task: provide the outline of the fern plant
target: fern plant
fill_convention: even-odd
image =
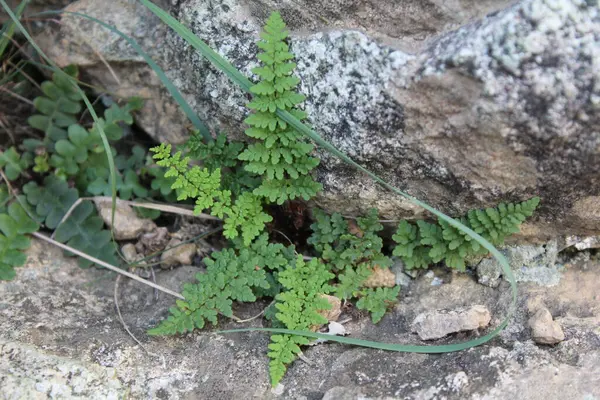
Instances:
[[[290,256],[290,250],[281,245],[273,245],[268,243],[267,237],[264,233],[249,247],[241,246],[237,249],[227,249],[217,252],[213,252],[210,258],[205,258],[206,272],[196,275],[197,284],[186,284],[182,293],[186,300],[178,300],[175,307],[170,308],[170,316],[156,327],[148,331],[150,335],[169,335],[188,332],[196,328],[201,329],[205,326],[206,321],[217,324],[217,314],[232,317],[232,301],[249,302],[257,301],[256,293],[264,293],[272,288],[273,279],[272,274],[288,264]]]
[[[183,156],[181,151],[171,155],[171,145],[162,144],[159,146],[151,149],[159,166],[168,168],[164,176],[176,178],[171,188],[179,190],[178,200],[194,199],[196,204],[194,212],[199,213],[208,208],[211,214],[224,220],[224,236],[231,239],[241,236],[246,246],[264,230],[266,223],[272,221],[272,217],[264,212],[261,199],[248,191],[243,192],[235,198],[230,190],[222,189],[221,176],[221,169],[217,168],[211,172],[207,167],[202,168],[196,165],[189,167],[190,156]]]
[[[304,141],[303,136],[276,115],[277,109],[286,110],[301,120],[306,118],[306,113],[296,107],[305,100],[305,96],[294,90],[301,81],[292,74],[296,64],[291,61],[293,57],[285,40],[289,34],[279,13],[273,12],[267,21],[257,46],[263,51],[257,56],[263,65],[252,70],[261,80],[250,89],[255,98],[246,106],[255,111],[244,121],[251,127],[245,131],[247,135],[261,141],[249,145],[239,156],[240,160],[246,161],[245,169],[250,172],[264,176],[262,182],[254,191],[256,195],[281,205],[287,200],[292,200],[299,197],[309,201],[323,187],[314,181],[310,173],[318,165],[319,160],[309,155],[313,149],[313,145]]]
[[[313,233],[307,242],[314,246],[330,270],[336,272],[338,283],[335,287],[334,292],[336,296],[342,299],[358,298],[357,308],[369,311],[373,322],[377,323],[383,316],[387,308],[396,302],[399,291],[399,287],[380,289],[366,288],[362,286],[372,274],[375,268],[388,268],[393,261],[382,253],[383,243],[382,238],[377,234],[384,228],[378,220],[378,213],[376,209],[371,209],[366,217],[357,218],[356,224],[350,225],[338,212],[330,216],[318,209],[314,211],[315,223],[311,225]]]
[[[239,195],[243,191],[250,191],[257,187],[260,183],[260,178],[246,170],[243,163],[238,157],[245,147],[245,143],[234,141],[228,141],[224,134],[219,134],[215,140],[205,143],[200,135],[195,132],[184,146],[189,150],[188,154],[192,159],[201,160],[203,166],[212,172],[218,168],[222,170],[222,185],[223,189],[229,190],[235,195]]]
[[[327,283],[335,277],[318,259],[314,258],[306,263],[299,254],[293,264],[279,273],[279,282],[286,289],[276,296],[276,317],[287,329],[296,330],[308,330],[315,326],[326,324],[327,320],[319,311],[331,309],[331,305],[323,295],[330,293],[334,288]],[[271,336],[268,355],[271,360],[269,364],[269,369],[272,385],[276,386],[283,377],[288,365],[300,354],[301,350],[299,346],[309,344],[311,340],[303,336],[275,334]]]
[[[402,220],[393,238],[397,244],[394,250],[393,254],[400,257],[408,269],[417,268],[425,268],[434,263],[444,261],[447,266],[461,271],[465,271],[465,260],[472,256],[487,254],[487,251],[469,236],[443,221],[434,224],[418,220],[416,225]],[[488,208],[484,210],[472,210],[464,217],[460,219],[461,223],[469,227],[496,246],[502,246],[506,237],[519,231],[519,226],[534,212],[540,201],[539,196],[518,204],[501,204],[495,208]]]
[[[323,295],[331,293],[344,300],[355,300],[357,308],[369,312],[374,323],[379,322],[388,309],[397,302],[399,287],[376,287],[368,280],[377,271],[390,267],[391,259],[385,254],[380,233],[383,229],[376,210],[370,210],[368,215],[353,222],[345,219],[337,213],[330,216],[319,210],[314,211],[313,233],[307,242],[315,247],[317,256],[308,262],[295,253],[293,246],[269,243],[264,225],[272,219],[263,209],[263,202],[281,204],[288,200],[299,198],[309,200],[321,189],[321,185],[313,180],[311,173],[319,161],[311,156],[312,144],[303,141],[302,135],[277,116],[278,109],[288,111],[301,120],[307,116],[298,107],[305,97],[295,91],[300,81],[291,74],[295,67],[286,40],[288,34],[280,15],[274,12],[267,21],[258,46],[263,51],[257,56],[263,65],[252,70],[261,80],[252,87],[253,99],[247,106],[253,111],[244,121],[250,126],[245,133],[256,141],[248,145],[227,141],[224,135],[209,143],[204,143],[198,135],[192,135],[189,142],[172,155],[171,145],[163,144],[152,149],[158,167],[167,170],[161,178],[159,169],[148,170],[155,178],[151,186],[165,195],[177,194],[178,201],[194,200],[196,213],[205,210],[224,220],[224,235],[231,240],[233,247],[214,253],[205,260],[206,273],[196,275],[198,283],[186,285],[183,293],[185,300],[177,301],[168,318],[148,332],[153,335],[170,335],[204,328],[208,322],[216,325],[219,314],[231,317],[233,301],[249,302],[261,297],[275,298],[275,305],[264,313],[274,326],[297,330],[315,329],[328,321],[319,312],[331,308]],[[407,250],[395,250],[396,255],[403,251],[414,258],[421,257],[424,261],[414,261],[426,265],[441,255],[452,261],[455,253],[462,256],[467,245],[475,248],[469,239],[447,224],[434,225],[421,221],[416,226],[406,222],[401,223],[395,236]],[[298,357],[302,346],[310,343],[307,337],[273,334],[268,352],[271,382],[274,386],[282,379],[288,365]],[[472,227],[499,240],[514,230],[505,220],[513,222],[529,212],[530,204],[511,211],[486,212],[487,219],[476,212]]]

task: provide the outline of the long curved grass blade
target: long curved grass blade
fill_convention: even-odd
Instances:
[[[136,40],[130,37],[116,28],[94,17],[81,13],[61,10],[49,11],[39,13],[35,15],[48,15],[65,14],[74,15],[94,22],[99,24],[105,28],[118,35],[134,48],[139,55],[143,57],[145,61],[156,74],[174,99],[178,104],[192,123],[202,136],[207,143],[213,140],[208,127],[204,124],[186,101],[178,90],[167,77],[165,73],[141,47]]]
[[[374,173],[358,164],[288,112],[281,110],[277,110],[278,116],[331,153],[370,177],[387,189],[422,207],[451,225],[467,234],[489,251],[500,264],[504,274],[510,282],[512,295],[512,300],[506,317],[500,325],[488,334],[480,338],[457,344],[434,346],[411,346],[391,344],[384,344],[354,339],[352,344],[389,350],[415,352],[420,348],[419,352],[449,352],[465,349],[483,344],[498,335],[508,324],[516,309],[517,299],[517,285],[511,269],[505,257],[490,243],[481,236],[463,224],[395,187]],[[244,75],[214,51],[191,31],[163,10],[148,0],[139,0],[147,7],[179,34],[184,39],[198,50],[218,68],[222,70],[230,79],[248,93],[252,84]],[[261,328],[265,331],[294,334],[310,337],[318,337],[316,333],[300,331],[287,331],[275,329]],[[254,330],[259,330],[256,328],[230,330],[225,332],[238,332]],[[332,340],[348,343],[346,338],[332,339],[326,334]]]
[[[213,50],[209,46],[186,27],[180,23],[168,13],[148,0],[140,0],[141,3],[148,8],[179,35],[182,38],[195,48],[214,65],[227,75],[232,81],[240,86],[244,91],[249,92],[250,88],[253,84],[250,80],[225,59]]]
[[[97,125],[99,134],[100,134],[104,150],[106,154],[109,168],[111,183],[112,204],[111,213],[111,226],[114,226],[114,220],[116,205],[116,171],[112,154],[109,143],[101,123],[91,103],[85,94],[77,84],[75,80],[56,65],[39,47],[28,32],[23,26],[4,0],[0,0],[0,4],[13,21],[15,25],[39,55],[51,65],[56,73],[63,76],[67,80],[72,83],[82,98],[90,114]],[[114,230],[111,228],[111,234],[116,247],[114,237]]]
[[[0,58],[1,58],[9,43],[13,35],[15,30],[15,25],[13,21],[4,26],[6,27],[0,31]],[[21,19],[20,18],[30,0],[22,0],[15,10],[14,13],[17,19]]]

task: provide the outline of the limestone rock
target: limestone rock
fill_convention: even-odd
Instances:
[[[553,317],[547,308],[541,306],[529,320],[529,324],[533,340],[539,344],[547,344],[551,345],[559,343],[565,339],[564,333],[559,323],[553,320]]]
[[[126,243],[128,244],[123,245],[121,249],[121,254],[122,252],[123,256],[127,262],[135,262],[138,256],[137,251],[135,247],[136,246],[131,243]]]
[[[118,399],[126,396],[127,390],[117,377],[114,368],[107,368],[96,364],[54,355],[50,352],[44,352],[32,346],[13,342],[8,342],[0,338],[0,382],[4,396],[9,395],[7,398],[36,399],[65,399],[69,398],[104,399]]]
[[[388,268],[382,268],[376,265],[372,269],[372,274],[368,278],[363,284],[363,286],[368,288],[387,287],[394,287],[396,284],[396,275]]]
[[[117,202],[115,210],[114,221],[115,223],[113,229],[116,240],[127,240],[136,239],[141,233],[152,231],[156,229],[156,225],[152,220],[140,218],[130,206],[124,203]],[[110,199],[100,198],[94,200],[97,209],[105,224],[110,227],[112,220],[112,204]]]
[[[191,265],[196,252],[196,245],[193,243],[188,243],[182,244],[181,240],[174,238],[171,239],[166,247],[168,248],[175,247],[166,251],[161,254],[161,267],[166,268],[176,265]]]
[[[413,332],[417,333],[421,340],[427,340],[438,339],[452,333],[474,330],[486,327],[489,323],[491,319],[491,314],[487,307],[481,305],[477,305],[466,309],[457,309],[449,311],[439,311],[425,312],[418,315],[414,320],[412,324]]]
[[[577,236],[570,236],[565,239],[565,244],[568,248],[568,246],[574,246],[578,250],[595,249],[600,248],[600,236],[579,237]]]

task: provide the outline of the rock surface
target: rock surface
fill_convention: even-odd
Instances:
[[[292,28],[292,41],[311,125],[328,140],[362,164],[409,193],[453,215],[461,215],[469,209],[494,205],[501,201],[518,201],[540,194],[543,206],[534,221],[523,229],[523,235],[540,240],[564,234],[589,235],[600,233],[600,181],[593,178],[600,173],[600,73],[599,62],[600,15],[596,1],[570,0],[474,1],[444,2],[435,0],[394,2],[390,0],[337,1],[308,6],[303,1],[288,3],[267,3],[261,0],[187,0],[175,2],[170,11],[248,76],[253,65],[257,33],[269,9],[280,8]],[[234,137],[241,137],[247,97],[138,3],[117,0],[104,1],[80,0],[69,8],[103,19],[136,38],[167,71],[168,75],[207,124]],[[137,121],[156,139],[180,142],[187,136],[182,114],[138,55],[119,38],[89,22],[66,16],[60,26],[38,38],[44,49],[60,64],[77,63],[92,82],[125,96],[136,94],[150,99]],[[374,206],[386,217],[415,217],[423,212],[399,197],[392,195],[322,151],[318,179],[326,188],[317,201],[324,208],[357,215]],[[110,62],[120,82],[116,82],[96,54]]]
[[[535,312],[528,322],[531,329],[532,338],[536,343],[553,345],[559,343],[565,339],[565,335],[559,323],[553,320],[552,316],[548,309],[544,307],[542,307]]]
[[[151,219],[140,218],[130,206],[124,203],[117,202],[115,209],[114,222],[114,227],[112,223],[112,201],[108,198],[95,198],[96,207],[105,224],[109,227],[113,227],[114,236],[116,240],[129,240],[138,238],[143,232],[151,232],[157,228],[156,224]]]
[[[557,256],[559,252],[557,240],[552,240],[543,245],[531,245],[509,246],[502,250],[513,271],[515,278],[518,282],[533,282],[537,284],[550,286],[558,284],[561,276],[562,266],[557,261]],[[478,263],[476,268],[479,283],[492,287],[497,287],[500,282],[500,277],[503,276],[501,267],[495,258],[487,258]]]
[[[78,268],[76,259],[64,257],[59,249],[34,239],[27,264],[17,270],[17,279],[0,284],[0,384],[4,397],[47,398],[53,393],[58,398],[104,399],[109,398],[228,399],[271,399],[370,398],[446,399],[501,400],[511,397],[527,400],[591,399],[600,396],[600,302],[597,293],[597,283],[600,279],[600,265],[597,260],[585,266],[572,265],[556,287],[545,287],[521,282],[517,313],[501,336],[490,343],[467,351],[436,355],[386,352],[331,343],[308,347],[303,350],[312,365],[299,361],[291,364],[278,396],[269,387],[266,352],[269,337],[259,332],[225,335],[205,331],[177,337],[153,338],[145,335],[145,331],[165,316],[174,299],[161,293],[156,301],[152,289],[129,280],[121,280],[118,296],[124,321],[141,342],[144,349],[135,343],[124,330],[114,310],[114,274],[103,270]],[[466,274],[450,274],[442,286],[431,286],[430,279],[419,276],[403,294],[399,304],[375,326],[366,315],[354,318],[344,326],[351,337],[394,343],[422,344],[410,331],[410,322],[420,313],[446,308],[453,309],[479,304],[485,305],[493,315],[492,325],[496,326],[506,314],[511,292],[506,284],[494,289],[480,285]],[[545,304],[565,330],[565,340],[554,347],[536,346],[531,340],[528,305]],[[184,282],[192,281],[199,268],[183,267],[156,273],[157,284],[179,292]],[[243,318],[255,315],[266,306],[266,301],[235,308],[236,316]],[[237,328],[241,326],[223,319],[218,329]],[[268,326],[264,320],[256,319],[247,325],[255,327]],[[465,334],[451,341],[461,341],[477,336]]]
[[[168,268],[177,265],[191,265],[196,252],[196,245],[193,243],[185,243],[178,239],[174,238],[173,237],[167,245],[168,250],[161,254],[161,267]]]
[[[413,331],[416,332],[421,340],[428,340],[439,339],[453,333],[476,330],[486,327],[490,322],[491,318],[490,311],[484,305],[476,305],[467,309],[431,311],[417,315],[412,324]]]

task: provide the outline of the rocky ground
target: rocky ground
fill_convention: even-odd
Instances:
[[[113,399],[130,398],[191,399],[364,399],[600,399],[600,262],[589,258],[589,253],[579,253],[563,266],[559,282],[551,287],[529,282],[520,284],[518,312],[500,338],[480,347],[451,354],[433,355],[388,352],[329,343],[308,348],[305,352],[307,362],[298,360],[290,368],[280,387],[273,389],[269,386],[266,355],[267,335],[258,332],[224,335],[201,331],[181,337],[152,338],[143,332],[164,317],[173,299],[161,293],[156,300],[153,290],[132,281],[121,280],[117,294],[124,321],[141,343],[137,345],[126,332],[115,310],[114,293],[116,276],[104,270],[78,268],[74,259],[64,257],[59,250],[35,240],[27,264],[19,269],[16,280],[0,284],[0,385],[3,399],[62,398]],[[497,288],[480,285],[470,274],[455,274],[436,269],[415,279],[401,279],[404,285],[399,304],[376,326],[367,317],[347,310],[340,319],[352,319],[344,325],[351,336],[387,342],[420,344],[421,329],[444,329],[444,315],[456,317],[463,310],[477,305],[487,309],[493,327],[504,318],[510,296],[507,283],[502,281]],[[157,272],[158,284],[177,290],[200,269],[190,266]],[[459,333],[429,343],[463,341],[481,334],[483,330]],[[258,313],[265,304],[257,303],[235,310],[241,318]],[[440,318],[435,325],[412,324],[420,313],[420,318]],[[263,327],[263,320],[257,319],[243,326]],[[232,322],[224,322],[220,328],[240,327]],[[552,345],[537,344],[536,342],[560,342]]]

